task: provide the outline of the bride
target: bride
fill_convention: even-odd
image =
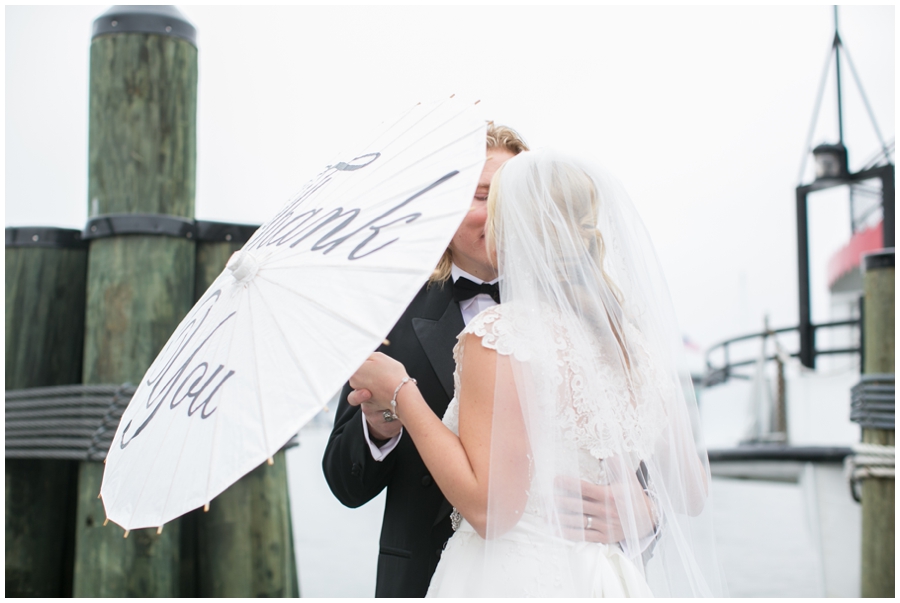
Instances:
[[[697,410],[689,380],[678,375],[681,340],[661,270],[639,216],[620,187],[602,172],[556,152],[525,152],[508,161],[495,175],[488,203],[487,242],[499,269],[502,304],[483,311],[462,331],[455,349],[455,395],[442,420],[433,413],[400,363],[380,353],[373,354],[349,381],[353,389],[368,389],[376,406],[399,417],[445,497],[454,505],[454,535],[448,543],[429,588],[428,596],[707,596],[721,594],[712,538],[708,462],[697,427]],[[579,487],[582,479],[600,485],[625,534],[615,545],[598,542],[606,527],[600,518],[591,517]]]

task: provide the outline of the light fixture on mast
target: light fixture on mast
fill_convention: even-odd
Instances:
[[[840,184],[847,180],[849,173],[848,167],[847,148],[841,143],[836,144],[821,144],[814,148],[812,152],[815,158],[816,172],[816,181],[826,181],[830,180],[835,181],[836,184]]]

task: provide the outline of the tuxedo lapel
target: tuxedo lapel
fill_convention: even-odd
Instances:
[[[426,316],[439,316],[435,319],[421,317],[413,318],[411,322],[416,335],[449,399],[454,396],[453,374],[455,366],[453,351],[457,336],[463,329],[465,325],[457,302],[453,300],[451,286],[432,285]]]
[[[453,351],[457,336],[465,327],[459,305],[453,298],[451,284],[447,282],[439,285],[434,283],[428,291],[428,296],[422,317],[412,318],[411,323],[414,331],[432,367],[447,395],[448,399],[452,399],[454,392],[453,374],[455,367]],[[453,507],[443,498],[434,520],[434,526],[449,517]]]

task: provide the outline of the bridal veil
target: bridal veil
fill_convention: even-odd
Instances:
[[[599,539],[630,560],[629,569],[644,576],[656,596],[713,596],[722,594],[713,538],[708,459],[699,429],[698,412],[690,377],[681,371],[682,339],[659,262],[640,217],[621,186],[601,170],[552,151],[525,152],[508,161],[495,176],[489,200],[488,244],[496,247],[503,304],[478,334],[498,352],[490,459],[491,464],[484,567],[493,573],[509,570],[520,580],[534,581],[532,592],[539,594],[548,580],[562,585],[584,573],[582,550],[595,550]],[[526,541],[529,572],[499,544],[510,533]],[[601,487],[582,492],[589,500],[582,503],[581,480]],[[573,554],[559,556],[558,542]],[[515,529],[525,521],[529,530]]]

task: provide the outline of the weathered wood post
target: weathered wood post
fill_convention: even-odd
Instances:
[[[233,485],[212,501],[208,512],[195,512],[189,515],[197,523],[197,597],[298,597],[299,591],[294,550],[284,450],[274,456],[274,465],[263,464]],[[197,258],[195,298],[199,300],[209,286],[222,271],[232,253],[240,249],[257,228],[253,226],[197,221]]]
[[[172,6],[115,6],[94,21],[90,57],[89,159],[88,222],[84,236],[92,238],[89,249],[83,380],[85,384],[137,383],[193,303],[195,249],[193,231],[196,154],[197,55],[194,27]],[[179,521],[170,522],[160,536],[153,530],[140,530],[123,539],[123,529],[111,524],[104,526],[105,513],[98,497],[104,465],[85,461],[80,465],[75,562],[74,596],[178,596],[181,592]]]
[[[258,228],[259,226],[205,221],[198,220],[196,224],[197,230],[197,238],[196,265],[194,291],[194,298],[197,302],[213,282],[225,268],[227,262],[233,253],[240,250]]]
[[[87,249],[79,231],[54,228],[7,228],[5,260],[5,383],[8,390],[47,386],[74,384],[81,382]],[[5,458],[5,593],[7,597],[71,597],[76,490],[78,465],[76,461],[39,458]],[[7,434],[7,441],[17,436],[40,435],[39,427],[32,434]]]
[[[868,467],[864,467],[861,492],[862,513],[861,596],[866,597],[895,597],[895,544],[895,486],[893,448],[895,444],[894,408],[895,336],[895,280],[894,249],[890,248],[865,256],[863,341],[864,345],[863,381],[854,390],[854,419],[862,424],[863,455],[870,458]],[[891,458],[879,460],[882,452]]]

